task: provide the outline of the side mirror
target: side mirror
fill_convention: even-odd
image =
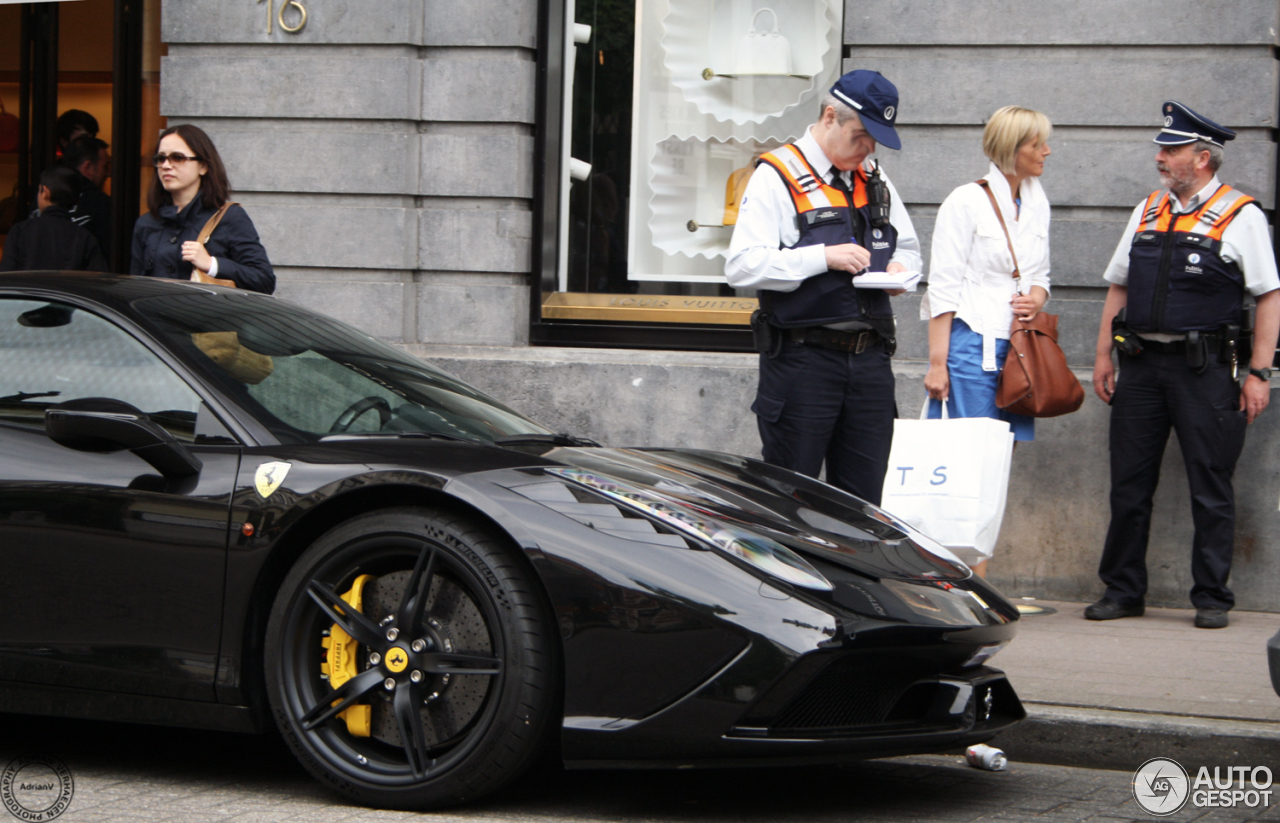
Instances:
[[[167,431],[150,420],[146,414],[127,403],[107,398],[82,398],[47,408],[45,415],[45,429],[50,438],[61,445],[79,451],[107,453],[127,449],[151,465],[165,477],[174,479],[194,476],[202,469],[202,462]]]

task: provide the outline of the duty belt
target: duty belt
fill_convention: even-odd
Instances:
[[[871,329],[848,332],[823,327],[789,328],[787,332],[790,340],[795,344],[814,346],[833,350],[860,354],[868,347],[881,339],[877,332]]]
[[[1186,340],[1178,340],[1167,342],[1152,340],[1140,337],[1140,345],[1144,351],[1158,352],[1172,354],[1186,354]],[[1221,348],[1221,338],[1216,334],[1202,336],[1207,345],[1207,351],[1211,354],[1217,354]]]

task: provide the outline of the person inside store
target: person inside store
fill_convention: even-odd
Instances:
[[[55,125],[55,131],[58,143],[56,150],[59,157],[63,155],[67,146],[74,140],[81,136],[96,137],[100,130],[98,121],[93,115],[85,111],[77,109],[67,109],[57,119]]]
[[[855,288],[852,277],[864,272],[920,271],[920,241],[896,190],[871,157],[879,144],[896,150],[902,145],[894,127],[900,99],[896,87],[877,71],[855,70],[842,76],[822,99],[818,119],[799,140],[762,156],[741,200],[725,266],[728,283],[735,288],[758,290],[760,309],[751,321],[760,353],[758,393],[753,404],[765,461],[817,478],[825,463],[826,481],[872,503],[880,502],[896,413],[891,357],[896,343],[894,319],[889,290]]]
[[[983,131],[982,149],[990,161],[990,171],[981,181],[958,186],[941,204],[932,236],[928,291],[921,304],[921,319],[928,320],[929,366],[923,382],[929,397],[928,418],[938,419],[946,401],[948,417],[988,417],[1008,422],[1017,442],[1034,439],[1034,419],[997,408],[996,397],[999,375],[1009,349],[1010,330],[1015,316],[1030,321],[1044,306],[1049,296],[1049,232],[1050,206],[1039,180],[1050,152],[1048,141],[1053,126],[1043,113],[1018,106],[1005,106],[992,114]],[[985,577],[986,559],[973,565],[974,572]]]
[[[82,137],[95,138],[99,131],[99,123],[93,115],[85,111],[77,109],[67,109],[55,121],[55,134],[57,142],[55,149],[55,158],[58,163],[65,165],[66,153],[71,142]],[[29,207],[31,217],[35,217],[40,211],[40,207],[34,198]]]
[[[112,206],[111,197],[102,190],[111,173],[111,156],[106,142],[88,135],[81,135],[72,140],[64,149],[61,164],[79,173],[81,189],[78,203],[73,213],[73,220],[95,236],[105,258],[110,259],[111,242]]]
[[[210,137],[195,125],[185,124],[163,130],[153,159],[156,171],[147,196],[149,211],[138,218],[133,235],[130,274],[174,279],[229,280],[240,288],[271,294],[277,279],[251,219],[241,206],[229,202],[230,186],[225,167]],[[196,240],[214,217],[219,217],[206,243]],[[202,276],[193,277],[194,270]]]
[[[89,232],[73,222],[71,212],[76,206],[79,194],[79,173],[61,166],[54,166],[42,172],[37,192],[38,214],[12,226],[7,236],[0,264],[0,271],[64,270],[105,272],[109,269],[95,237]]]
[[[1176,431],[1187,475],[1194,526],[1191,601],[1196,610],[1194,626],[1208,629],[1225,628],[1235,599],[1227,584],[1232,561],[1235,514],[1232,475],[1244,444],[1246,429],[1268,405],[1272,364],[1280,321],[1280,282],[1266,218],[1255,199],[1221,182],[1217,173],[1224,159],[1224,144],[1236,134],[1177,101],[1162,104],[1163,127],[1156,137],[1155,165],[1163,185],[1135,208],[1103,277],[1110,283],[1098,336],[1093,381],[1096,395],[1110,405],[1111,518],[1098,571],[1106,587],[1103,597],[1085,609],[1085,619],[1100,620],[1142,616],[1148,581],[1145,563],[1155,491],[1170,430]],[[1251,355],[1248,348],[1246,294],[1256,301]]]

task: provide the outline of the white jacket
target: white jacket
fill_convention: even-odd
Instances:
[[[940,206],[933,233],[927,295],[921,304],[921,319],[926,320],[952,310],[978,334],[1007,340],[1013,317],[1010,300],[1019,289],[1012,275],[1014,266],[1005,235],[984,189],[975,182],[957,187]],[[1036,284],[1049,291],[1049,232],[1050,206],[1037,177],[1027,177],[1020,186],[1021,210],[1018,220],[1007,180],[993,162],[986,179],[1000,207],[1014,247],[1021,276],[1020,292],[1027,293]]]

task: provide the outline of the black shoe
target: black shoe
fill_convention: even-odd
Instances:
[[[1194,624],[1197,628],[1213,629],[1226,628],[1229,624],[1229,620],[1227,612],[1223,610],[1215,608],[1197,608]]]
[[[1144,604],[1140,602],[1133,605],[1123,605],[1109,598],[1104,597],[1086,608],[1084,612],[1085,619],[1101,621],[1127,617],[1138,617],[1144,615]]]

